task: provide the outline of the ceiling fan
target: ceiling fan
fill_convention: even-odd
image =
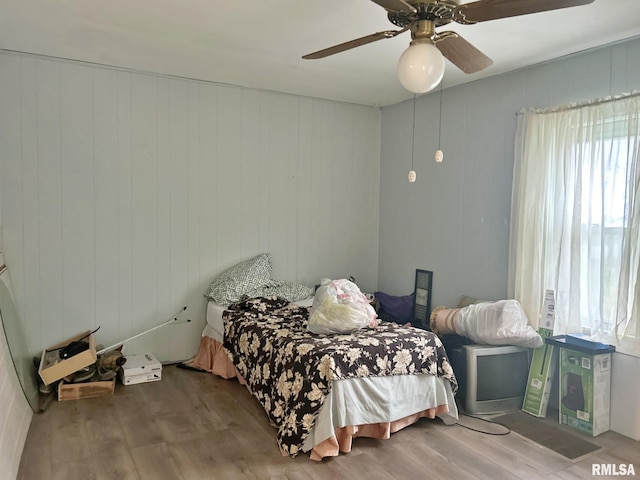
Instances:
[[[436,28],[454,22],[466,25],[503,18],[511,17],[576,6],[590,4],[595,0],[479,0],[468,3],[462,3],[458,0],[370,0],[386,9],[389,21],[401,29],[382,31],[304,55],[302,59],[317,59],[322,58],[383,39],[392,38],[409,30],[411,33],[412,43],[400,60],[399,71],[400,80],[406,88],[415,93],[423,93],[435,87],[440,81],[444,72],[444,63],[443,56],[465,73],[470,74],[480,71],[490,66],[493,61],[454,31],[436,32]],[[421,48],[421,52],[416,51],[412,58],[402,58],[415,46]],[[417,69],[422,69],[422,75],[416,73]],[[426,61],[424,55],[428,55]]]

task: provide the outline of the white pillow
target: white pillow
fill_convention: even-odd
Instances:
[[[230,267],[215,278],[206,291],[204,295],[219,304],[226,305],[239,301],[242,296],[263,288],[271,282],[271,271],[272,269],[270,253],[264,253]]]

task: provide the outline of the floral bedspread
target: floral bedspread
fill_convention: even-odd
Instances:
[[[262,297],[245,300],[231,306],[223,313],[224,329],[224,347],[241,375],[246,379],[249,389],[263,406],[271,422],[277,429],[277,442],[282,452],[293,457],[298,454],[305,439],[311,430],[321,406],[330,391],[332,380],[357,377],[428,373],[450,381],[454,394],[457,389],[457,382],[441,341],[434,333],[383,321],[377,328],[359,330],[349,334],[316,335],[307,331],[309,308],[298,306],[283,299]]]

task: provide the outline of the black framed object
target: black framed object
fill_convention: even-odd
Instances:
[[[414,310],[413,315],[414,319],[413,324],[423,328],[429,329],[431,309],[431,301],[433,278],[433,272],[431,271],[416,269],[414,297]]]

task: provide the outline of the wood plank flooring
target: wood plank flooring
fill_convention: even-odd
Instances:
[[[23,453],[18,478],[22,480],[58,479],[73,480],[137,479],[142,480],[248,479],[293,480],[360,478],[374,479],[578,479],[591,478],[592,463],[634,464],[636,475],[640,475],[640,443],[609,431],[589,441],[602,446],[600,450],[572,461],[516,433],[503,436],[492,436],[455,426],[446,426],[441,421],[422,419],[416,424],[392,435],[390,440],[356,439],[351,453],[317,462],[311,461],[306,453],[293,459],[281,456],[275,442],[275,432],[257,401],[238,382],[221,379],[210,374],[191,371],[170,365],[163,368],[163,379],[158,382],[129,386],[118,384],[113,397],[59,402],[54,401],[44,413],[34,415]],[[499,427],[462,416],[460,422],[477,429],[499,432]]]

